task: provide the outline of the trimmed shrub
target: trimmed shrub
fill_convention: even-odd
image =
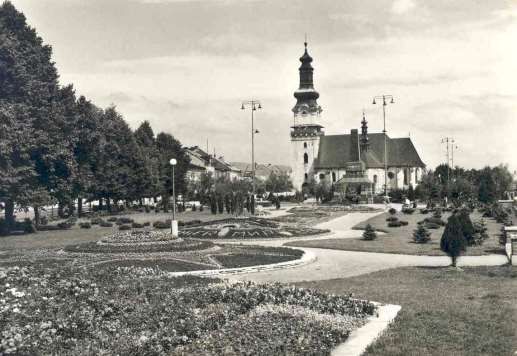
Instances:
[[[166,229],[171,227],[170,222],[169,223],[161,221],[156,221],[154,222],[153,223],[153,227],[159,229]]]
[[[101,224],[104,220],[102,218],[98,217],[95,217],[90,220],[91,225],[97,225]]]
[[[402,225],[400,221],[392,221],[388,223],[388,227],[401,227]]]
[[[108,222],[104,221],[100,223],[99,222],[99,226],[104,227],[112,227],[113,225],[113,223],[112,222]]]
[[[119,225],[118,229],[121,231],[127,230],[131,230],[131,226],[129,225],[125,225],[125,224],[123,225]]]
[[[134,228],[143,228],[144,226],[144,225],[139,223],[133,222],[132,224],[131,222],[131,227]]]
[[[424,225],[419,225],[417,229],[414,231],[413,236],[413,241],[416,243],[426,243],[431,240],[430,236],[432,234],[428,231]]]
[[[482,245],[485,240],[489,238],[489,236],[487,233],[487,229],[485,220],[482,217],[481,219],[473,223],[474,231],[474,244],[477,245]]]
[[[57,226],[59,229],[70,229],[74,224],[74,223],[67,221],[64,222],[58,223]]]
[[[440,245],[441,250],[447,254],[452,260],[452,266],[456,266],[457,257],[463,252],[466,251],[467,245],[467,241],[466,241],[462,230],[460,221],[456,215],[452,215],[448,220],[446,227],[441,238]]]
[[[399,223],[400,221],[401,226],[408,226],[409,222],[407,221],[400,220]]]
[[[90,222],[83,222],[79,223],[80,228],[85,229],[90,229],[92,225],[91,226]]]
[[[469,246],[474,244],[475,243],[474,238],[474,234],[475,232],[474,227],[470,218],[468,211],[467,211],[463,209],[456,214],[459,222],[460,222],[462,231],[465,239],[467,243]]]
[[[388,210],[389,214],[394,215],[398,212],[397,211],[395,208],[391,208]]]
[[[411,208],[404,208],[403,210],[402,208],[402,213],[407,214],[409,215],[414,213],[415,211],[415,209]]]
[[[435,224],[441,226],[445,226],[446,224],[447,223],[440,218],[433,217],[431,218],[427,218],[423,220],[427,223],[430,223]]]
[[[431,211],[429,209],[425,208],[424,209],[420,209],[420,213],[423,214],[427,214]]]
[[[377,238],[377,235],[374,228],[369,224],[367,224],[364,231],[362,235],[363,240],[369,241],[373,240]]]
[[[113,216],[106,219],[108,220],[106,221],[111,222],[115,222],[119,219],[117,217]]]
[[[433,218],[437,219],[441,219],[442,215],[442,210],[439,208],[435,208],[434,212],[433,213]]]
[[[391,216],[385,219],[387,220],[385,221],[389,222],[393,222],[398,221],[398,217],[394,216]]]
[[[117,224],[121,225],[122,224],[131,224],[135,221],[133,219],[126,217],[119,217],[117,220]]]
[[[146,227],[150,226],[150,222],[148,221],[144,222],[142,225],[145,227]]]

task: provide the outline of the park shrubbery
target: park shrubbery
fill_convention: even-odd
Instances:
[[[419,224],[413,234],[413,241],[416,243],[426,243],[431,240],[430,236],[431,234],[424,225],[425,224]]]
[[[367,224],[364,231],[362,235],[362,239],[368,241],[374,240],[377,238],[377,234],[374,228],[369,224]]]

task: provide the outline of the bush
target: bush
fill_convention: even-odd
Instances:
[[[194,213],[197,209],[196,204],[193,204],[192,206],[192,210]]]
[[[423,214],[427,214],[431,211],[429,209],[425,208],[424,209],[420,209],[420,213]]]
[[[416,243],[426,243],[430,241],[430,237],[431,233],[428,231],[424,225],[419,225],[417,229],[414,231],[413,236],[413,241]]]
[[[135,221],[133,219],[126,217],[120,217],[117,219],[117,223],[118,225],[127,224],[131,224]]]
[[[458,256],[464,251],[466,251],[467,245],[467,241],[466,241],[462,230],[460,221],[456,215],[452,215],[448,220],[446,227],[441,238],[440,245],[441,250],[451,257],[453,266],[456,266],[456,261]]]
[[[119,219],[117,217],[113,216],[106,219],[108,220],[106,221],[111,222],[115,222]]]
[[[364,231],[362,235],[363,240],[369,241],[373,240],[377,238],[377,235],[374,228],[369,224],[367,224]]]
[[[104,227],[112,227],[113,225],[113,223],[104,221],[100,223],[99,226]]]
[[[392,221],[388,223],[388,227],[401,227],[402,225],[403,224],[399,221]]]
[[[439,208],[435,208],[434,212],[433,213],[433,218],[440,219],[441,219],[442,215],[442,210]]]
[[[410,215],[408,214],[413,214],[415,210],[416,209],[410,208],[403,208],[402,211],[402,213],[406,214]]]
[[[105,221],[103,219],[99,217],[95,217],[90,220],[91,225],[98,225],[100,224]]]
[[[400,221],[401,226],[408,226],[409,222],[407,221],[400,220],[399,223]]]
[[[131,222],[131,227],[134,228],[143,228],[144,226],[144,225],[139,223],[133,222],[132,224]]]
[[[389,222],[393,222],[398,221],[398,217],[394,216],[391,216],[385,219],[387,220],[385,221]]]
[[[60,229],[69,229],[75,224],[68,221],[65,222],[62,222],[57,224],[57,227]]]
[[[150,222],[148,221],[144,222],[142,225],[145,227],[150,226]]]
[[[35,225],[31,219],[26,217],[21,225],[22,228],[25,233],[33,233],[37,232]]]
[[[489,238],[489,236],[487,233],[487,229],[485,220],[482,217],[481,219],[473,223],[474,231],[474,244],[477,245],[482,245],[485,240]]]
[[[131,230],[131,226],[129,225],[122,224],[124,225],[119,225],[118,229],[121,231],[130,230]]]
[[[398,211],[394,208],[390,208],[388,211],[390,215],[395,215],[397,212]]]
[[[154,222],[153,223],[153,227],[159,229],[166,229],[171,227],[170,222],[169,223],[161,221],[156,221]]]
[[[201,212],[203,212],[204,208],[203,205],[200,205],[199,210]]]
[[[462,209],[456,214],[459,222],[460,223],[463,234],[466,241],[469,246],[475,244],[474,237],[475,230],[471,220],[468,212],[464,209]]]
[[[79,224],[80,228],[85,229],[90,229],[92,225],[91,226],[90,222],[82,222]]]

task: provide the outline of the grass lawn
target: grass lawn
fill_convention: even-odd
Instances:
[[[61,248],[67,245],[85,242],[96,241],[107,235],[119,230],[117,226],[111,227],[101,227],[97,225],[93,225],[91,229],[81,229],[78,224],[84,221],[90,221],[90,219],[83,218],[78,220],[77,224],[69,230],[49,231],[42,231],[32,234],[0,237],[0,250],[23,249],[52,248]],[[208,211],[204,210],[203,212],[196,211],[196,212],[189,211],[177,214],[177,219],[183,221],[190,221],[195,220],[208,221],[233,217],[228,214],[221,214],[213,215]],[[138,223],[159,221],[163,221],[171,218],[171,213],[135,213],[123,215],[114,215],[118,217],[129,217]],[[107,219],[109,215],[102,218]]]
[[[365,241],[360,238],[334,239],[324,239],[313,241],[303,241],[290,243],[286,245],[292,246],[322,248],[344,250],[386,253],[395,253],[417,255],[444,255],[440,248],[440,241],[444,228],[434,229],[430,229],[431,235],[431,241],[425,244],[417,244],[412,241],[413,232],[416,228],[417,222],[433,215],[431,214],[422,214],[417,211],[413,214],[409,215],[398,213],[396,216],[401,220],[409,221],[409,225],[393,228],[387,227],[386,218],[390,215],[387,213],[381,214],[367,220],[355,226],[354,229],[362,230],[367,224],[371,224],[376,230],[386,232],[384,233],[379,233],[377,239],[372,241]],[[500,231],[501,224],[496,223],[493,219],[485,218],[488,230],[489,237],[482,246],[472,246],[467,249],[466,255],[484,255],[496,253],[504,254],[504,248],[498,244],[498,235]],[[476,221],[481,218],[481,214],[475,211],[471,216],[472,221]],[[443,213],[442,220],[446,221],[449,215],[448,213]]]
[[[462,272],[451,268],[419,268],[415,267],[387,270],[345,279],[298,283],[297,285],[335,294],[354,293],[354,297],[402,305],[402,309],[386,333],[367,349],[366,355],[515,355],[517,348],[517,270],[509,266],[465,268]]]

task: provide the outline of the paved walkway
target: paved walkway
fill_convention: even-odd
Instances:
[[[281,270],[266,271],[227,276],[231,280],[242,280],[260,282],[291,282],[323,280],[349,277],[391,268],[411,266],[423,266],[430,267],[450,265],[450,258],[446,256],[421,256],[348,251],[313,248],[298,248],[312,253],[317,257],[314,262],[297,267]],[[252,241],[248,241],[244,243],[267,246],[280,246],[287,242],[321,238],[355,238],[361,236],[361,231],[351,229],[354,225],[380,213],[351,213],[346,215],[318,225],[315,227],[331,229],[333,232],[320,237],[313,237]],[[459,258],[458,266],[503,265],[508,262],[507,257],[503,255],[488,255],[486,256],[464,256]]]

